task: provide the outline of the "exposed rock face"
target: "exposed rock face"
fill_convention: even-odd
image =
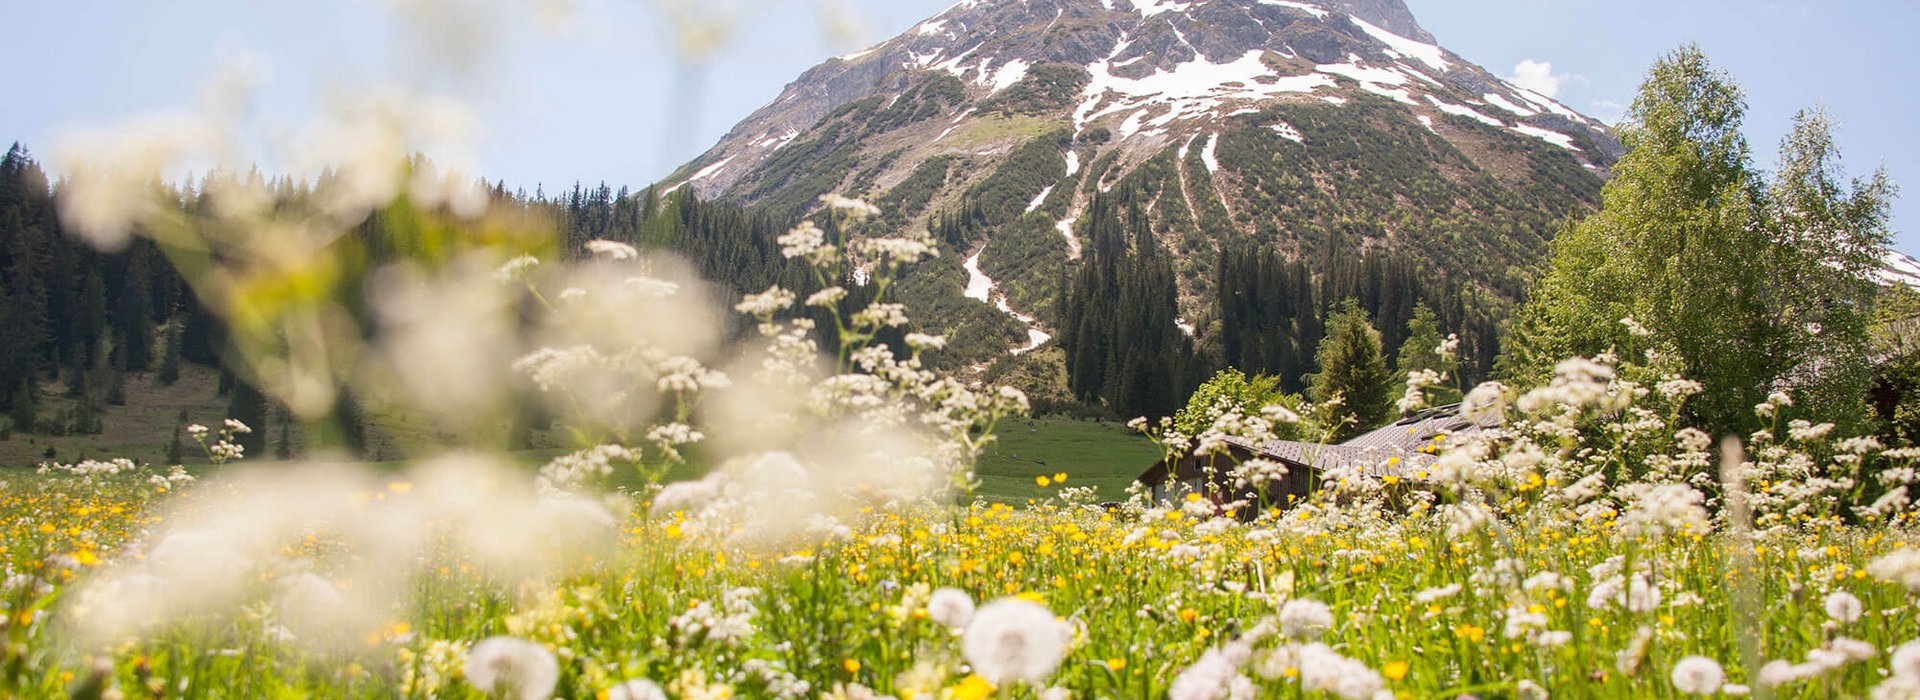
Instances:
[[[1047,322],[1060,281],[1090,241],[1087,218],[1097,199],[1125,210],[1121,227],[1176,259],[1183,315],[1204,321],[1220,251],[1249,242],[1295,257],[1389,250],[1500,302],[1516,297],[1526,271],[1546,254],[1546,242],[1565,220],[1597,204],[1599,187],[1622,147],[1606,126],[1539,94],[1518,87],[1436,45],[1399,0],[964,0],[894,38],[813,67],[706,152],[661,183],[790,215],[806,214],[828,191],[880,203],[888,226],[934,232],[948,253],[918,289],[921,303],[944,295],[1018,318],[1028,333],[1006,332],[1008,349],[1025,348]],[[966,288],[990,290],[987,300],[962,296]]]
[[[1095,77],[1095,90],[1104,74],[1125,81],[1142,81],[1164,73],[1169,79],[1120,88],[1133,93],[1176,86],[1184,89],[1205,82],[1259,81],[1319,74],[1321,81],[1297,81],[1298,91],[1221,90],[1231,97],[1194,110],[1192,101],[1155,100],[1162,110],[1190,108],[1172,121],[1212,120],[1287,92],[1337,96],[1356,88],[1412,102],[1408,107],[1434,118],[1450,113],[1509,126],[1529,126],[1569,136],[1569,143],[1591,142],[1593,149],[1580,155],[1585,162],[1603,168],[1620,155],[1620,146],[1603,125],[1543,96],[1521,89],[1441,48],[1399,0],[966,0],[888,41],[812,68],[668,183],[686,180],[706,166],[733,159],[690,184],[703,196],[719,196],[776,149],[792,141],[837,108],[870,95],[898,93],[919,73],[941,71],[960,77],[985,98],[1017,82],[1035,65],[1057,63],[1086,67]],[[1204,70],[1234,63],[1254,53],[1262,54],[1270,70]],[[1082,94],[1083,108],[1099,104],[1101,94]]]

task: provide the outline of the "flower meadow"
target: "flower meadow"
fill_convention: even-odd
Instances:
[[[233,438],[256,427],[237,422],[186,431],[215,466],[204,470],[97,460],[0,474],[0,696],[96,698],[1046,698],[1788,697],[1920,698],[1920,535],[1911,496],[1920,449],[1891,448],[1799,415],[1788,391],[1754,407],[1756,431],[1722,441],[1681,419],[1700,385],[1677,372],[1669,340],[1643,333],[1602,357],[1567,359],[1543,386],[1479,385],[1463,401],[1475,431],[1437,435],[1417,466],[1328,469],[1304,502],[1229,501],[1218,493],[1094,494],[1067,472],[1035,475],[1050,496],[1016,507],[977,499],[974,463],[1002,420],[1029,412],[1027,396],[930,368],[947,339],[915,324],[892,292],[905,270],[941,252],[925,233],[884,234],[871,204],[827,195],[809,219],[776,238],[781,284],[723,292],[686,262],[632,241],[561,242],[533,216],[492,210],[482,184],[412,156],[467,121],[448,101],[384,92],[341,107],[293,155],[335,154],[311,189],[296,193],[218,168],[197,187],[204,203],[186,209],[153,182],[188,155],[223,163],[238,123],[217,98],[173,132],[166,121],[94,140],[64,180],[63,219],[104,249],[151,239],[226,325],[235,370],[320,439],[345,394],[376,413],[434,427],[398,466],[370,466],[317,448],[297,461],[257,464]],[[1185,435],[1168,422],[1136,424],[1173,454],[1217,454],[1233,441],[1329,433],[1336,405],[1242,406],[1220,401]],[[533,411],[573,450],[534,468],[517,463],[506,437]],[[1282,463],[1219,464],[1229,480],[1255,486],[1285,475]],[[1419,411],[1444,375],[1414,374],[1399,407]],[[348,234],[371,220],[385,227],[377,248]]]
[[[519,254],[490,267],[458,264],[397,283],[397,329],[367,343],[382,382],[438,346],[435,334],[482,332],[498,308],[539,308],[526,351],[501,362],[587,446],[535,469],[517,467],[479,438],[386,471],[324,459],[247,467],[238,422],[187,431],[219,468],[200,475],[119,461],[54,464],[7,475],[0,497],[0,605],[5,618],[0,687],[18,697],[1197,698],[1635,697],[1726,696],[1906,698],[1920,696],[1920,542],[1908,496],[1916,454],[1796,418],[1786,392],[1753,409],[1766,428],[1720,444],[1680,422],[1680,407],[1700,386],[1662,368],[1660,343],[1563,363],[1549,384],[1524,390],[1488,383],[1468,393],[1462,410],[1481,430],[1435,437],[1418,469],[1325,472],[1317,494],[1300,503],[1231,502],[1203,493],[1099,503],[1067,473],[1039,475],[1053,496],[1018,507],[972,499],[972,462],[1000,419],[1027,411],[1021,392],[966,383],[920,364],[943,339],[918,333],[883,339],[909,322],[884,293],[900,268],[937,252],[922,239],[859,239],[865,203],[827,200],[832,234],[809,222],[780,238],[783,253],[818,272],[808,297],[779,287],[745,295],[735,308],[755,325],[739,356],[728,358],[694,295],[700,284],[627,244],[596,240],[577,264]],[[1198,435],[1137,421],[1172,453],[1222,451],[1229,438],[1268,439],[1280,428],[1313,432],[1324,407],[1240,407],[1222,399]],[[483,434],[489,387],[424,385],[390,399]],[[1257,460],[1221,468],[1255,485],[1287,467]],[[404,309],[459,292],[454,320]],[[1438,376],[1413,376],[1401,407],[1418,410]],[[856,268],[867,304],[843,306]],[[635,470],[643,487],[614,488],[608,477]]]
[[[1056,501],[1032,507],[871,508],[782,537],[748,544],[684,511],[651,513],[645,500],[610,525],[618,534],[603,554],[566,572],[515,579],[488,574],[468,553],[436,549],[412,571],[400,603],[358,620],[338,599],[354,595],[354,582],[302,571],[251,577],[240,608],[185,616],[141,638],[82,646],[72,641],[74,605],[115,560],[156,556],[139,541],[164,527],[177,492],[216,488],[135,470],[111,474],[63,474],[10,479],[0,505],[5,521],[5,688],[23,697],[832,697],[1435,697],[1444,695],[1622,697],[1766,693],[1782,697],[1910,697],[1920,682],[1914,596],[1920,593],[1920,553],[1909,531],[1818,525],[1737,543],[1723,533],[1628,533],[1629,518],[1546,517],[1507,538],[1458,532],[1432,517],[1356,523],[1283,513],[1245,523],[1172,509],[1105,509]],[[286,562],[352,555],[316,535],[284,545]],[[396,481],[367,490],[368,506],[421,497],[414,485]]]

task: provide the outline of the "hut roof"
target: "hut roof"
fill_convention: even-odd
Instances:
[[[1460,416],[1459,405],[1455,404],[1425,410],[1390,424],[1359,435],[1339,445],[1274,439],[1257,445],[1251,441],[1239,438],[1228,438],[1229,443],[1272,459],[1325,472],[1344,471],[1370,477],[1407,476],[1431,464],[1439,447],[1447,441],[1479,432],[1485,426]]]

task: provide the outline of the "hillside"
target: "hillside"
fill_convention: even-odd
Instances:
[[[948,260],[925,275],[914,301],[925,307],[949,306],[962,295],[1000,307],[1007,317],[989,329],[1009,351],[1025,351],[1052,337],[1063,280],[1089,242],[1087,210],[1104,195],[1128,230],[1171,256],[1179,280],[1178,307],[1189,333],[1204,334],[1222,250],[1241,244],[1281,251],[1292,260],[1329,260],[1365,252],[1400,256],[1499,307],[1517,296],[1551,236],[1568,217],[1590,208],[1621,146],[1603,125],[1541,95],[1515,86],[1439,46],[1398,0],[1346,0],[1316,4],[1276,0],[1037,0],[1030,2],[968,0],[888,41],[812,68],[663,184],[788,215],[806,214],[829,191],[882,204],[894,230],[928,230],[946,245]]]

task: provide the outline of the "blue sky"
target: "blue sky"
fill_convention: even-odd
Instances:
[[[565,189],[575,181],[644,185],[709,147],[735,122],[777,95],[782,86],[812,64],[893,35],[944,9],[951,0],[574,0],[557,34],[534,12],[473,12],[531,0],[330,0],[304,3],[261,0],[205,0],[161,3],[138,0],[0,0],[10,40],[0,45],[5,108],[0,110],[0,141],[18,140],[46,155],[65,128],[98,126],[156,109],[190,105],[210,78],[240,59],[259,76],[256,122],[269,131],[309,120],[328,95],[377,82],[460,96],[474,106],[483,128],[477,156],[487,176],[529,188]],[[1696,41],[1749,91],[1747,130],[1759,166],[1768,167],[1795,110],[1821,103],[1836,117],[1847,169],[1862,176],[1883,163],[1897,182],[1920,183],[1920,153],[1911,135],[1920,100],[1907,86],[1920,65],[1911,30],[1920,26],[1920,3],[1890,0],[1405,0],[1423,25],[1449,49],[1502,75],[1523,74],[1573,108],[1607,120],[1618,116],[1653,59],[1681,42]],[[392,19],[395,4],[424,9],[441,24],[487,32],[484,47],[469,47],[455,71],[428,60],[404,38],[419,36]],[[674,7],[729,19],[720,49],[698,64],[681,61],[666,15]],[[1895,204],[1900,249],[1920,253],[1920,190]]]

